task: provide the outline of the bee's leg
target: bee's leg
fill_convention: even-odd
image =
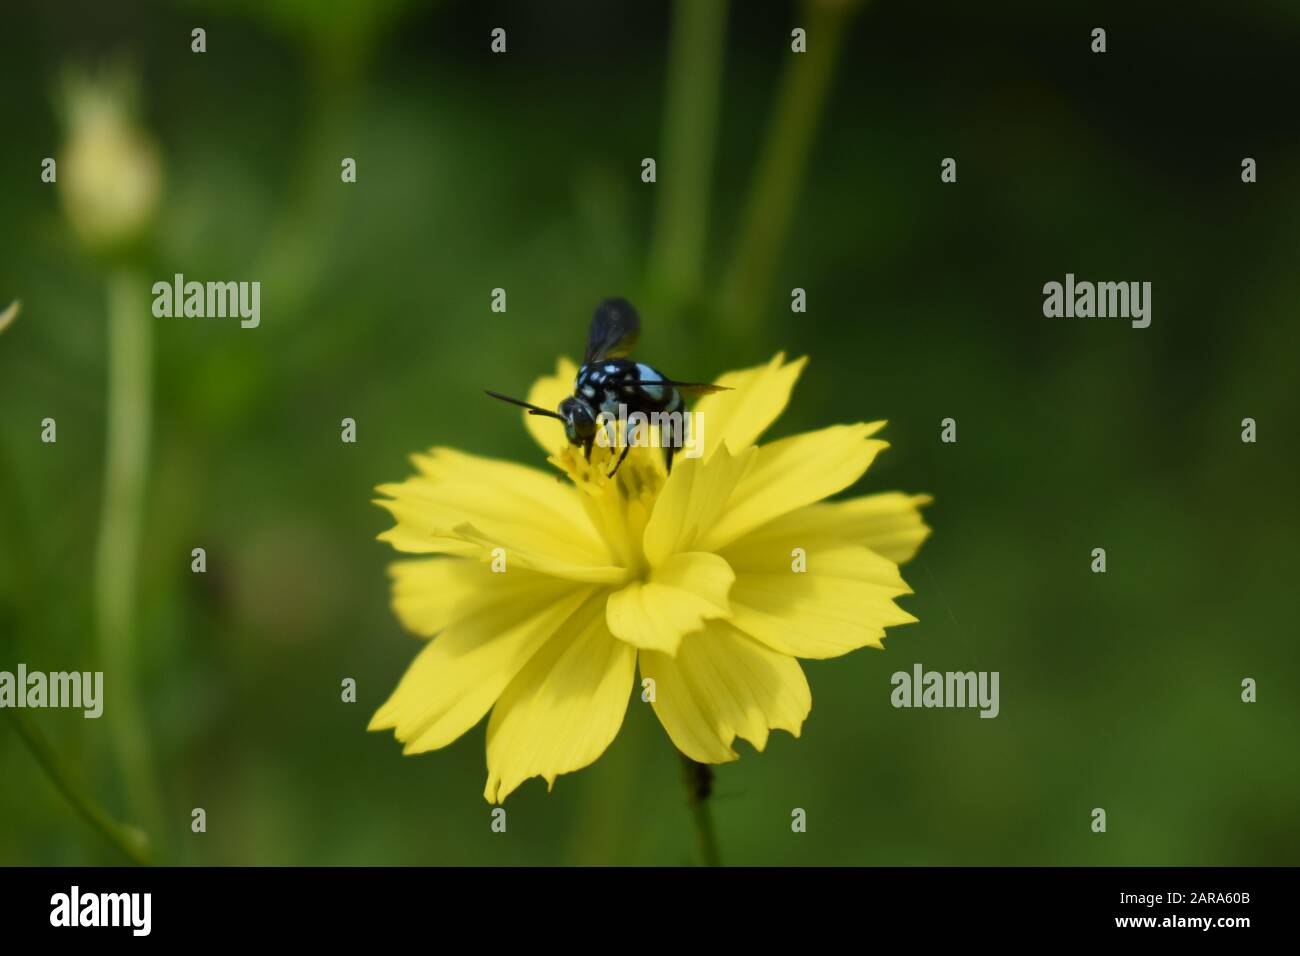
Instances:
[[[630,443],[625,443],[623,449],[613,470],[609,473],[608,477],[613,478],[630,451],[631,445]]]
[[[671,424],[671,420],[665,419],[659,428],[659,446],[664,450],[666,468],[670,473],[675,444],[675,430]]]

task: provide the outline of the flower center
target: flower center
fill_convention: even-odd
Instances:
[[[667,476],[662,449],[633,447],[612,478],[620,449],[593,447],[589,462],[577,446],[568,446],[549,460],[568,475],[578,490],[594,525],[608,546],[615,562],[628,570],[628,581],[645,580],[651,569],[643,548],[643,535],[655,502]]]

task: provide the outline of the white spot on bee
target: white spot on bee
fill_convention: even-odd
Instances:
[[[663,376],[650,366],[638,363],[636,367],[639,379],[641,383],[640,390],[648,398],[653,401],[662,402],[665,397],[665,389],[661,386],[656,386],[648,383],[663,381]]]

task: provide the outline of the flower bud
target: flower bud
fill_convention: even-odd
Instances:
[[[157,208],[162,181],[161,163],[154,141],[133,120],[128,87],[124,83],[94,79],[72,79],[67,86],[65,103],[68,132],[58,170],[64,211],[78,237],[95,251],[106,251],[139,240],[151,223]]]

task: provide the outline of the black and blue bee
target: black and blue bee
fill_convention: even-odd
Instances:
[[[627,359],[640,333],[639,316],[630,303],[620,297],[604,300],[595,310],[583,362],[576,377],[573,394],[562,400],[555,412],[491,391],[486,392],[490,396],[528,409],[530,414],[558,419],[563,423],[567,439],[572,444],[582,446],[587,460],[602,422],[618,421],[621,406],[630,415],[639,411],[648,418],[655,413],[683,413],[685,408],[684,396],[727,390],[723,386],[670,380],[652,366]],[[672,420],[683,421],[680,414],[662,420],[660,445],[664,448],[667,468],[671,471],[673,456],[683,437],[670,432]],[[609,476],[614,477],[629,452],[631,443],[625,434],[621,454]]]

